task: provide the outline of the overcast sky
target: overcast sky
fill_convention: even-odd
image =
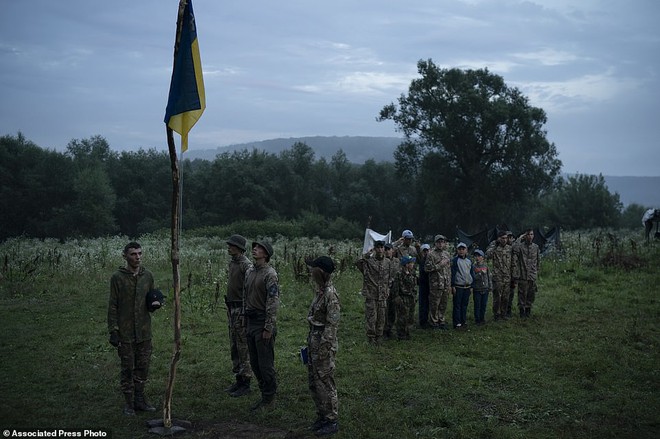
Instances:
[[[546,110],[548,139],[556,144],[564,171],[607,175],[660,176],[660,3],[656,0],[453,0],[322,0],[194,0],[208,108],[190,134],[190,149],[207,149],[236,143],[304,136],[399,136],[392,121],[376,122],[380,109],[407,92],[411,80],[417,77],[416,61],[429,58],[440,67],[487,68],[529,97],[531,104]],[[178,0],[0,0],[0,135],[23,133],[26,138],[45,148],[63,150],[70,140],[102,135],[114,150],[145,148],[167,149],[163,120],[169,87]]]

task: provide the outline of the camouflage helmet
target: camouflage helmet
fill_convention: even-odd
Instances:
[[[237,247],[243,251],[245,251],[247,242],[246,238],[238,234],[235,234],[231,236],[226,240],[226,244],[231,245]]]
[[[149,312],[153,312],[158,309],[162,307],[165,303],[165,297],[160,290],[152,289],[147,294],[145,299],[147,308]]]
[[[267,254],[268,258],[272,257],[274,253],[274,250],[271,243],[270,242],[265,240],[260,240],[262,241],[256,241],[252,242],[252,247],[254,250],[254,247],[258,245],[259,246],[265,249]]]

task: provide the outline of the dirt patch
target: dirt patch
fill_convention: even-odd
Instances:
[[[206,438],[243,439],[295,439],[310,438],[315,436],[311,432],[291,431],[284,430],[277,428],[258,425],[249,423],[223,422],[206,421],[195,423],[190,431],[180,436],[183,439],[188,435],[193,437]]]

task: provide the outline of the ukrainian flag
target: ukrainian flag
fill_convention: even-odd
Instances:
[[[188,133],[201,116],[206,107],[203,77],[193,9],[191,0],[181,0],[180,7],[184,6],[183,13],[179,15],[177,42],[177,49],[174,56],[174,63],[170,87],[169,96],[164,122],[174,131],[181,135],[181,151],[185,152],[188,148]]]

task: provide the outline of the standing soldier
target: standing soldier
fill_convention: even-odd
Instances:
[[[451,272],[450,265],[451,259],[449,254],[446,250],[447,242],[447,238],[440,234],[435,236],[433,251],[430,251],[426,259],[424,266],[425,271],[429,274],[429,325],[434,329],[448,329],[446,323],[445,317],[450,289],[450,278]]]
[[[154,289],[154,279],[152,273],[142,266],[142,249],[138,242],[130,242],[124,247],[123,256],[126,262],[125,267],[120,267],[110,278],[110,290],[107,319],[110,343],[117,348],[120,359],[120,385],[125,398],[124,415],[134,416],[136,411],[155,411],[154,407],[148,403],[144,393],[147,380],[152,350],[151,312],[160,307],[163,302],[162,292]]]
[[[356,262],[357,267],[363,275],[363,283],[362,294],[365,299],[366,332],[369,344],[376,345],[381,343],[384,329],[386,314],[386,304],[389,293],[390,281],[391,261],[385,257],[384,250],[385,241],[376,241],[373,248]]]
[[[509,297],[506,316],[510,318],[512,317],[512,306],[514,301],[516,284],[512,276],[509,288]],[[512,247],[515,240],[515,237],[512,231],[507,231],[507,242],[510,247]]]
[[[315,286],[315,295],[310,308],[307,319],[310,327],[308,337],[308,385],[314,401],[317,413],[317,418],[310,428],[318,436],[332,435],[338,431],[338,396],[334,377],[336,352],[338,347],[337,332],[340,315],[340,304],[338,294],[331,280],[331,275],[335,268],[335,264],[329,256],[322,256],[317,258],[310,263],[310,273]]]
[[[389,294],[386,303],[386,314],[383,334],[385,339],[391,339],[393,335],[392,331],[396,324],[396,314],[397,310],[394,304],[392,295]],[[385,243],[384,248],[385,256],[390,262],[390,282],[393,280],[395,275],[400,268],[398,262],[394,256],[394,246],[390,243]]]
[[[430,251],[430,246],[427,244],[422,244],[420,254],[417,263],[419,266],[419,305],[418,314],[419,326],[422,330],[428,328],[429,298],[429,274],[424,269],[424,265],[427,257]]]
[[[508,242],[507,231],[500,231],[496,241],[488,247],[486,254],[487,259],[490,263],[490,268],[492,273],[493,287],[493,317],[495,321],[509,318],[508,313],[510,309],[509,299],[511,279],[512,249]]]
[[[520,316],[524,318],[530,317],[532,308],[537,290],[537,279],[540,266],[540,251],[538,245],[533,243],[534,233],[533,229],[526,229],[522,237],[521,241],[514,243],[512,251],[513,277],[518,286],[518,303]]]
[[[416,259],[411,256],[404,256],[400,258],[400,264],[401,268],[397,271],[393,281],[390,295],[397,309],[396,318],[396,322],[397,336],[399,340],[408,340],[411,338],[410,333],[414,323],[414,315],[416,300],[418,280],[415,268]]]
[[[419,256],[420,250],[420,243],[414,240],[414,233],[410,230],[404,230],[401,237],[393,244],[394,252],[393,257],[397,260],[404,256],[410,256],[416,258]]]
[[[232,367],[232,371],[235,375],[236,382],[225,390],[233,397],[240,397],[250,392],[250,384],[252,373],[250,366],[243,307],[245,280],[246,271],[253,265],[245,255],[247,241],[243,236],[235,234],[226,241],[228,253],[231,257],[228,270],[227,292],[225,298],[227,309]]]
[[[276,317],[279,304],[279,288],[277,271],[268,263],[274,252],[272,245],[267,241],[257,241],[252,243],[252,256],[254,260],[254,266],[247,271],[245,282],[245,314],[247,318],[247,338],[251,368],[258,382],[261,393],[261,399],[251,406],[252,411],[262,408],[272,408],[277,388],[277,381],[274,363],[274,345],[277,332],[276,327]]]

